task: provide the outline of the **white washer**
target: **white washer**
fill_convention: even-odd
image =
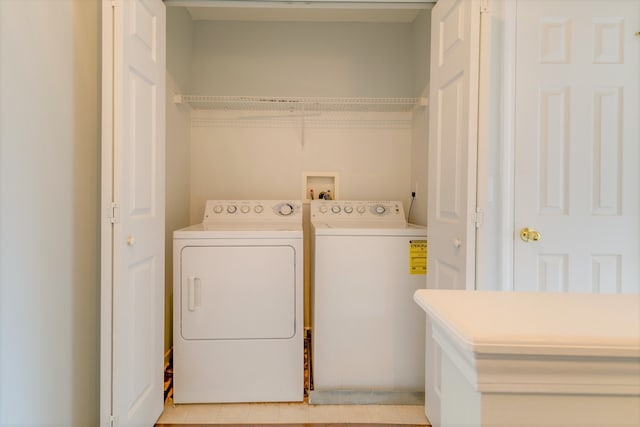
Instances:
[[[203,223],[174,231],[174,403],[303,401],[304,396],[303,291],[303,250],[302,209],[300,201],[257,201],[209,200],[206,205]]]
[[[426,247],[427,228],[407,223],[401,201],[311,201],[310,211],[312,230],[313,269],[312,296],[312,355],[313,389],[310,393],[310,402],[318,404],[351,403],[407,403],[422,404],[424,400],[424,364],[425,334],[424,315],[412,300],[415,290],[426,288],[426,276],[417,269],[410,254],[412,244]]]

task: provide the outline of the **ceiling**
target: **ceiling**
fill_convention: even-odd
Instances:
[[[208,1],[176,1],[164,0],[170,6],[185,6],[194,21],[247,21],[294,22],[355,22],[378,23],[411,23],[422,10],[431,8],[432,4],[428,3],[401,3],[395,2],[383,3],[329,2],[307,3],[265,2],[261,4],[250,2]]]
[[[193,20],[203,21],[277,21],[314,22],[370,22],[379,23],[383,22],[396,23],[411,23],[421,10],[409,9],[396,10],[390,9],[372,9],[360,10],[356,9],[304,8],[245,8],[193,7],[189,7],[188,10]]]

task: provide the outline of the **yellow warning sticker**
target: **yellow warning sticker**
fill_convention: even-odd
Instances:
[[[409,273],[413,275],[425,275],[427,272],[427,240],[411,240],[409,247]]]

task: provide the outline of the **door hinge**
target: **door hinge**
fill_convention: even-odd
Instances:
[[[115,224],[120,222],[120,211],[119,204],[115,202],[111,202],[111,203],[108,209],[107,218],[109,219],[110,223]]]
[[[110,415],[109,418],[109,426],[112,427],[117,427],[118,421],[117,417],[112,415]]]
[[[115,10],[116,6],[116,0],[111,0],[112,8],[114,8]]]
[[[475,228],[480,228],[484,223],[484,212],[481,208],[476,208],[476,212],[473,215],[473,221],[475,224]]]
[[[490,12],[489,5],[489,0],[480,0],[480,13],[488,13]]]

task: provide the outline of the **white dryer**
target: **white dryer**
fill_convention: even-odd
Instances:
[[[303,289],[303,250],[302,209],[300,201],[249,201],[209,200],[206,204],[203,222],[174,232],[174,321],[174,396],[174,403],[303,401],[304,396]]]
[[[413,295],[416,290],[426,288],[426,228],[407,223],[401,201],[322,201],[311,201],[310,211],[312,230],[312,356],[313,390],[309,393],[310,404],[365,403],[424,404],[425,316],[413,301]]]

